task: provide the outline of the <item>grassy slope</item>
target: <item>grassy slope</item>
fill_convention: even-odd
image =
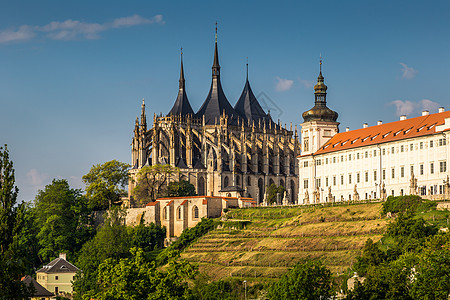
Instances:
[[[227,213],[228,220],[223,227],[210,232],[184,251],[182,257],[189,261],[198,263],[201,271],[206,273],[213,279],[221,279],[227,277],[242,277],[250,281],[266,281],[272,278],[277,278],[296,263],[306,259],[320,259],[334,274],[342,272],[351,266],[368,238],[378,242],[385,230],[388,220],[380,215],[381,203],[370,203],[354,205],[340,205],[332,207],[301,207],[236,209]],[[247,220],[251,222],[238,222],[238,220]]]

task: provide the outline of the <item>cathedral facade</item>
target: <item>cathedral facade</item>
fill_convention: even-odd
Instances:
[[[288,128],[272,121],[270,114],[265,112],[256,98],[249,84],[248,75],[241,95],[234,107],[230,104],[221,86],[219,58],[216,31],[216,37],[210,90],[203,104],[197,112],[193,110],[186,94],[183,61],[181,56],[181,65],[178,95],[172,108],[167,115],[154,115],[152,127],[148,129],[144,100],[141,109],[141,118],[136,120],[132,145],[132,168],[130,172],[132,179],[142,167],[158,164],[169,164],[180,169],[179,180],[186,180],[195,186],[197,195],[239,197],[250,197],[255,199],[260,206],[266,203],[266,186],[273,184],[285,186],[286,193],[278,196],[277,203],[282,204],[297,204],[298,186],[298,168],[296,158],[300,153],[300,146],[298,142],[297,128]],[[129,194],[134,187],[133,179],[129,181]]]

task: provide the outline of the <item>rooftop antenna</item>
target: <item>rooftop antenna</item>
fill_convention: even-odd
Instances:
[[[246,57],[246,78],[248,82],[248,57]]]
[[[217,44],[217,24],[218,24],[216,20],[215,27],[215,41]]]
[[[322,66],[322,56],[320,52],[320,72],[321,74]]]

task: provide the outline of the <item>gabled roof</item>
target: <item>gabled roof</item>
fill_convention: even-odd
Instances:
[[[248,79],[247,78],[244,88],[240,97],[234,108],[239,115],[250,124],[254,121],[259,121],[257,120],[262,119],[265,121],[269,121],[271,120],[260,105],[253,92],[250,86]]]
[[[48,264],[43,266],[42,268],[35,272],[52,273],[71,273],[79,271],[79,269],[75,266],[69,262],[62,258],[56,258]]]
[[[35,290],[33,297],[51,297],[55,295],[46,289],[35,280],[35,279],[28,275],[27,275],[20,280],[28,286],[32,284],[34,286]]]
[[[336,134],[316,152],[313,154],[315,155],[350,149],[360,147],[385,143],[434,134],[444,131],[449,128],[436,129],[437,126],[445,124],[445,119],[450,117],[450,111],[444,111],[446,112],[437,113],[389,123],[383,124]]]

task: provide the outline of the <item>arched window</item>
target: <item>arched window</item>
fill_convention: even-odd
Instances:
[[[269,182],[269,186],[273,184],[274,184],[274,183],[273,179],[270,179]]]
[[[241,185],[240,181],[240,177],[238,174],[236,177],[236,185],[239,186]]]
[[[164,207],[163,212],[163,218],[166,220],[168,220],[168,211],[169,207]]]
[[[247,186],[251,186],[251,178],[249,175],[247,178]]]
[[[285,186],[284,181],[282,178],[280,181],[280,186],[286,187]]]
[[[199,210],[197,206],[194,206],[192,209],[192,213],[193,219],[198,219],[199,217]]]
[[[258,181],[258,189],[259,193],[258,197],[259,199],[257,200],[259,204],[263,202],[264,193],[264,189],[263,180],[261,177]]]
[[[224,188],[228,187],[229,183],[229,180],[227,175],[224,179]]]
[[[177,209],[177,219],[180,220],[182,219],[182,208],[180,205]]]
[[[197,193],[200,197],[201,196],[206,194],[205,187],[205,181],[203,177],[199,177],[198,182],[198,186]]]

